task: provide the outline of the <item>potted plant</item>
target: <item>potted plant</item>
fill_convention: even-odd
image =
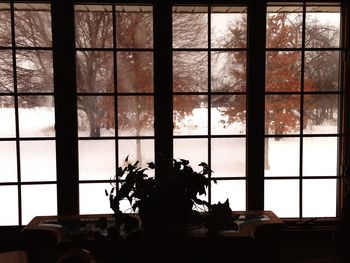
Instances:
[[[209,185],[210,181],[207,175],[210,171],[208,165],[203,162],[199,164],[201,171],[197,172],[191,167],[188,160],[181,159],[172,161],[172,167],[167,169],[163,169],[167,174],[161,178],[149,177],[146,173],[147,170],[156,168],[156,165],[152,162],[145,168],[139,166],[139,162],[130,163],[127,156],[125,160],[125,165],[117,168],[116,182],[120,182],[120,187],[117,191],[115,185],[111,191],[105,193],[109,196],[110,206],[114,213],[118,227],[126,222],[135,222],[130,220],[130,216],[121,212],[119,206],[119,202],[124,199],[128,199],[134,212],[137,212],[142,224],[142,228],[153,233],[181,233],[189,223],[198,224],[205,224],[211,229],[219,230],[223,221],[220,220],[225,216],[231,220],[231,210],[229,207],[228,200],[223,204],[218,204],[210,206],[207,201],[200,199],[199,196],[206,195],[206,189]],[[201,206],[203,211],[208,211],[205,216],[193,208],[196,206]],[[217,221],[218,217],[222,218]]]

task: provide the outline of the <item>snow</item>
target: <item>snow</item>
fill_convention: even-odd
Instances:
[[[265,209],[274,211],[280,217],[299,217],[299,188],[302,187],[303,203],[303,216],[311,217],[336,216],[336,179],[305,179],[301,181],[299,179],[273,180],[274,177],[299,176],[300,148],[300,138],[285,137],[280,140],[269,138],[269,155],[270,169],[265,171]],[[225,201],[228,197],[233,210],[246,210],[245,154],[245,123],[227,124],[227,116],[221,114],[218,109],[213,108],[211,112],[212,124],[211,133],[215,135],[228,134],[241,135],[237,138],[215,138],[211,139],[213,177],[244,177],[236,180],[224,180],[212,185],[212,202]],[[80,180],[100,180],[113,178],[115,171],[115,140],[79,140],[79,159]],[[45,181],[56,181],[55,145],[53,140],[42,140],[38,141],[20,141],[22,180],[26,182]],[[303,139],[303,175],[308,176],[337,176],[337,154],[338,142],[336,137],[309,137]],[[57,214],[56,203],[56,184],[44,184],[42,185],[22,185],[23,224],[27,224],[34,215]],[[42,108],[20,109],[19,114],[21,137],[27,137],[35,136],[40,137],[54,136],[54,113],[53,108]],[[111,213],[107,198],[104,193],[105,189],[109,190],[111,186],[105,183],[80,183],[80,199],[81,213]],[[174,142],[174,157],[188,159],[193,168],[199,170],[198,164],[203,161],[208,163],[208,140],[204,138],[176,138]],[[13,225],[18,224],[18,186],[0,186],[0,211],[7,211],[5,216],[0,216],[0,225]],[[17,182],[16,145],[14,141],[0,141],[0,172],[1,182]],[[192,116],[188,116],[178,124],[174,134],[191,135],[195,132],[204,135],[208,134],[207,117],[207,108],[194,109]],[[15,138],[14,109],[0,108],[0,115],[1,121],[0,134],[2,138]],[[127,154],[132,162],[137,159],[136,140],[120,140],[118,144],[119,160],[121,164]],[[154,161],[154,143],[153,139],[141,140],[141,153],[143,165],[150,161]],[[334,132],[334,125],[329,124],[322,126],[313,126],[304,132],[309,134]],[[127,210],[129,206],[125,201],[122,205],[123,209]]]

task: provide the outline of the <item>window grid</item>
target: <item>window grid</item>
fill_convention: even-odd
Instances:
[[[341,122],[343,114],[341,104],[343,92],[343,86],[341,82],[343,71],[342,62],[339,58],[338,80],[338,91],[309,91],[305,90],[305,67],[306,61],[305,56],[306,52],[313,51],[338,51],[340,55],[344,51],[342,37],[342,33],[340,30],[340,41],[338,47],[314,48],[306,47],[306,20],[307,20],[306,16],[309,11],[307,9],[309,5],[301,3],[302,11],[302,31],[301,35],[302,39],[301,47],[297,48],[288,48],[282,47],[276,48],[266,46],[266,53],[272,51],[296,51],[301,53],[301,64],[300,68],[301,74],[299,82],[300,84],[300,91],[269,91],[265,90],[265,96],[274,95],[300,95],[300,109],[300,124],[299,134],[265,134],[265,140],[275,138],[299,138],[299,176],[264,176],[265,183],[269,181],[281,181],[290,179],[299,181],[299,218],[305,217],[304,207],[303,206],[304,193],[303,182],[311,180],[322,180],[333,179],[337,181],[337,190],[336,215],[338,211],[339,196],[338,194],[339,188],[339,180],[341,177],[339,174],[339,157],[338,159],[336,175],[318,176],[310,176],[304,175],[303,167],[305,162],[303,157],[304,153],[304,138],[333,138],[337,139],[337,156],[340,156],[339,147],[341,143]],[[337,102],[337,108],[338,112],[337,117],[337,132],[335,133],[330,132],[324,133],[304,133],[305,120],[304,116],[305,98],[308,95],[338,95]],[[341,7],[338,5],[330,4],[329,7]],[[275,7],[272,3],[267,7]],[[274,11],[273,11],[270,13],[279,13]],[[344,19],[341,15],[340,20]]]
[[[0,142],[15,142],[15,151],[16,175],[16,180],[12,180],[7,182],[0,182],[0,187],[9,186],[16,186],[17,190],[17,219],[18,225],[22,225],[29,219],[24,217],[23,209],[27,209],[28,205],[22,206],[27,201],[23,199],[23,187],[30,187],[30,189],[37,186],[53,185],[56,190],[57,180],[45,180],[45,177],[41,180],[36,179],[26,180],[22,179],[22,174],[24,165],[23,160],[23,153],[21,150],[21,145],[24,142],[56,142],[56,136],[45,136],[21,135],[21,124],[24,119],[20,120],[20,114],[19,110],[20,106],[20,98],[39,97],[48,98],[53,97],[54,93],[42,91],[34,92],[21,92],[18,88],[18,76],[17,72],[19,67],[18,62],[17,51],[23,52],[28,51],[48,51],[52,53],[52,47],[38,46],[29,46],[31,45],[21,46],[17,45],[16,40],[16,28],[15,23],[16,17],[15,12],[22,11],[30,12],[33,11],[40,11],[49,12],[47,8],[50,8],[49,4],[45,4],[45,8],[42,10],[35,8],[27,10],[20,6],[17,8],[17,4],[11,1],[2,4],[7,7],[0,11],[3,11],[9,12],[10,16],[10,35],[10,43],[4,46],[0,46],[0,51],[11,51],[12,88],[12,91],[4,92],[0,92],[0,98],[9,97],[13,99],[14,123],[15,130],[13,135],[1,137]],[[34,211],[39,208],[36,204],[32,204],[30,209]],[[13,221],[10,225],[14,223]]]
[[[207,52],[207,66],[208,70],[207,75],[208,82],[207,80],[208,91],[175,91],[173,86],[173,96],[207,96],[207,117],[208,121],[207,134],[203,135],[193,134],[190,135],[186,134],[173,134],[173,140],[180,139],[207,139],[207,162],[209,167],[213,167],[212,160],[212,152],[213,148],[212,143],[212,139],[237,138],[241,138],[246,140],[246,131],[243,135],[235,134],[230,134],[220,135],[212,133],[212,97],[218,95],[226,96],[231,95],[245,96],[244,100],[246,104],[246,98],[247,94],[246,91],[214,91],[212,85],[212,63],[213,59],[212,56],[213,52],[227,52],[238,51],[248,53],[247,42],[244,48],[238,47],[226,47],[224,48],[212,46],[212,17],[214,5],[199,6],[207,9],[207,11],[202,13],[207,14],[207,48],[179,47],[172,47],[173,57],[175,52]],[[222,177],[219,175],[213,177],[211,172],[208,176],[210,179],[211,183],[208,188],[206,197],[209,203],[214,203],[212,199],[213,193],[212,187],[214,182],[220,183],[229,182],[235,182],[244,181],[247,188],[247,176],[228,176]],[[195,170],[197,163],[190,163]],[[172,13],[181,13],[181,11],[176,11]],[[246,10],[242,13],[246,14]],[[238,6],[243,8],[245,6]],[[178,6],[174,5],[173,8]],[[230,12],[223,14],[229,14]],[[245,207],[247,205],[245,201]]]
[[[120,99],[150,99],[154,100],[154,89],[151,91],[140,91],[136,90],[132,91],[123,90],[118,86],[119,61],[119,57],[120,52],[134,52],[140,54],[150,54],[153,60],[153,46],[145,48],[136,46],[130,47],[120,47],[117,38],[118,30],[122,30],[122,28],[118,28],[117,15],[118,12],[132,14],[143,14],[145,13],[135,11],[125,12],[118,9],[123,9],[123,5],[112,5],[108,5],[109,11],[112,17],[112,31],[111,35],[112,39],[112,43],[111,47],[97,47],[93,46],[85,47],[78,46],[76,42],[75,49],[76,53],[81,52],[89,52],[93,51],[100,52],[110,52],[113,54],[112,63],[113,73],[112,80],[113,90],[106,92],[102,91],[85,91],[77,90],[77,99],[80,96],[89,97],[93,98],[99,96],[111,98],[113,99],[114,112],[114,135],[101,134],[100,136],[88,135],[78,135],[78,142],[105,141],[109,141],[114,143],[114,153],[115,157],[114,162],[114,171],[110,175],[110,179],[98,178],[99,174],[96,174],[95,178],[83,178],[79,174],[79,179],[80,191],[82,191],[82,187],[86,187],[95,185],[96,187],[111,183],[111,180],[116,182],[118,185],[118,178],[114,178],[117,167],[123,165],[123,161],[126,156],[122,156],[121,149],[123,141],[135,142],[136,144],[140,143],[142,152],[142,144],[145,142],[150,142],[154,145],[155,135],[137,134],[130,134],[130,135],[121,133],[119,129],[120,120],[118,116],[119,112],[119,103]],[[81,211],[85,209],[84,201],[80,200]],[[77,11],[77,4],[75,7],[75,14],[79,12],[94,12],[92,11]],[[79,195],[82,198],[84,191]],[[104,203],[108,203],[107,197]],[[150,7],[145,5],[141,5],[145,7]],[[123,62],[123,58],[120,58],[121,61]],[[106,190],[109,191],[108,186]]]

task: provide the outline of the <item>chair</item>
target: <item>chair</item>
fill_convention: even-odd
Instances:
[[[3,263],[27,263],[29,262],[28,257],[26,252],[22,250],[15,250],[17,251],[4,252],[0,253],[0,262]]]
[[[80,248],[72,248],[63,253],[57,260],[56,263],[97,263],[96,259],[95,258],[92,253],[84,249]]]

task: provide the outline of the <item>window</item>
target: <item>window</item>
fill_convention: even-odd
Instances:
[[[110,212],[108,200],[104,195],[104,190],[110,188],[109,182],[116,172],[117,165],[122,165],[127,155],[130,161],[139,160],[142,165],[154,160],[154,117],[153,110],[154,106],[153,75],[153,19],[151,6],[97,5],[75,5],[76,51],[76,61],[78,120],[78,136],[80,195],[80,213],[105,213]]]
[[[285,217],[313,217],[336,216],[336,203],[338,170],[341,110],[340,103],[342,96],[341,75],[340,6],[332,4],[314,5],[276,5],[270,4],[267,10],[266,41],[266,71],[265,94],[265,207],[273,210],[279,215]]]
[[[194,169],[202,161],[207,162],[214,172],[209,176],[217,182],[212,184],[207,197],[212,203],[223,202],[228,198],[232,209],[237,210],[246,210],[245,192],[246,186],[246,124],[246,60],[247,46],[246,7],[240,6],[233,7],[225,6],[173,6],[173,82],[174,136],[174,157],[189,159]]]
[[[38,0],[24,3],[14,0],[0,3],[0,210],[7,212],[0,219],[0,225],[25,225],[34,215],[74,213],[112,213],[104,189],[110,190],[110,181],[127,155],[131,161],[140,160],[142,165],[157,159],[157,151],[166,150],[176,158],[188,159],[195,170],[202,161],[208,163],[214,172],[209,175],[212,183],[205,198],[212,203],[229,199],[232,210],[259,209],[273,210],[278,216],[286,218],[322,217],[334,217],[339,215],[341,191],[348,153],[347,114],[348,103],[344,96],[349,88],[349,68],[345,66],[345,53],[349,51],[349,29],[344,22],[349,14],[338,1],[308,3],[303,1],[283,2],[259,1],[253,4],[247,1],[205,1],[197,5],[187,5],[182,0],[172,1],[170,6],[163,1],[141,1],[125,4],[109,1],[103,3]],[[127,200],[120,205],[123,210],[129,210],[130,206]]]
[[[0,219],[0,225],[6,225],[27,224],[36,214],[57,214],[56,179],[55,120],[52,53],[50,4],[15,4],[1,3],[0,8],[0,17],[2,22],[0,28],[0,113],[1,117],[0,130],[0,172],[1,176],[0,189],[0,211],[6,211]]]

